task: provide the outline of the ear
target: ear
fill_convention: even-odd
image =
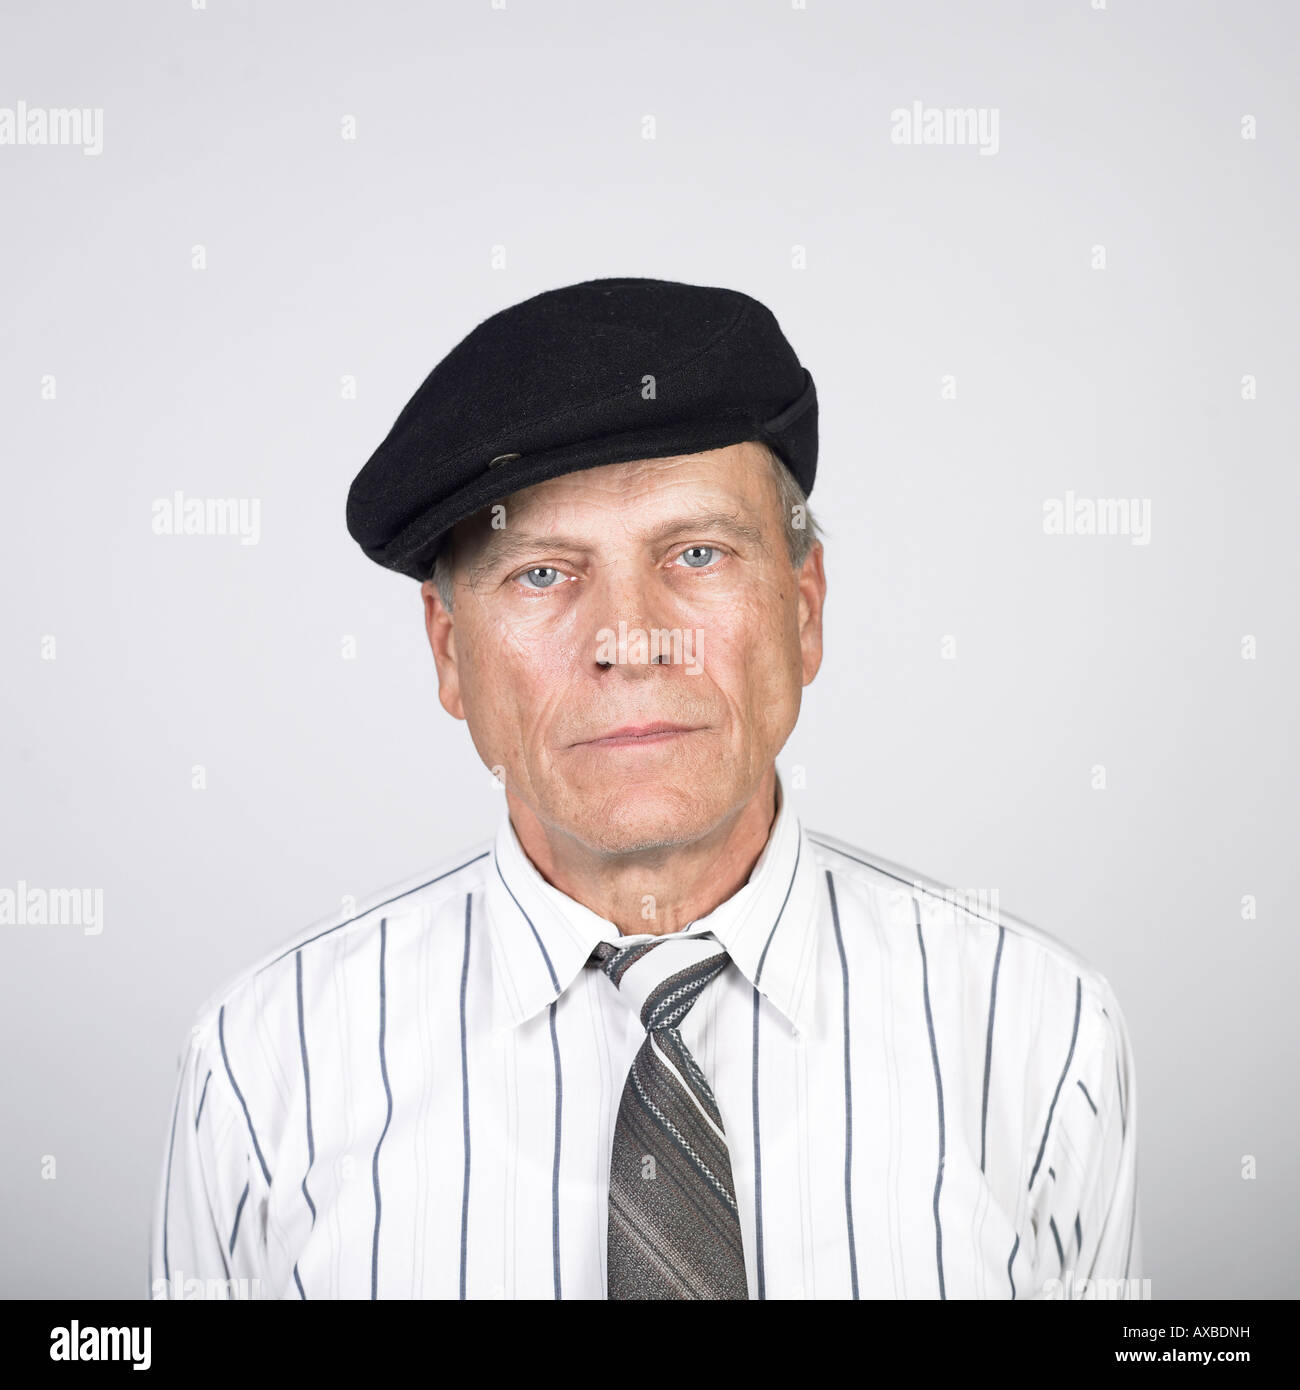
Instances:
[[[797,576],[798,602],[798,617],[804,686],[811,684],[820,667],[822,656],[822,619],[826,590],[823,560],[823,545],[818,541],[813,544]]]
[[[433,580],[425,580],[421,586],[426,630],[436,666],[439,684],[439,699],[445,710],[456,718],[465,719],[460,693],[459,669],[457,660],[453,617],[444,606]]]

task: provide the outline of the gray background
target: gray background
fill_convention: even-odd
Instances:
[[[343,529],[346,486],[431,365],[485,315],[542,289],[600,275],[651,275],[738,287],[768,302],[819,383],[823,470],[811,500],[828,528],[828,657],[780,765],[805,768],[804,822],[964,888],[998,889],[1002,906],[1062,938],[1104,970],[1124,1005],[1137,1051],[1146,1268],[1156,1297],[1296,1295],[1296,889],[1297,151],[1297,8],[1287,3],[936,4],[762,3],[273,3],[6,4],[0,105],[103,107],[104,150],[0,147],[3,477],[0,885],[102,886],[105,928],[0,927],[2,1294],[139,1297],[178,1055],[197,1004],[225,979],[312,920],[491,833],[501,804],[464,731],[438,707],[416,585],[367,563]],[[890,111],[914,102],[999,110],[999,152],[891,144]],[[175,492],[260,499],[262,539],[154,536],[150,504]],[[1043,501],[1066,493],[1151,499],[1152,541],[1043,534]]]

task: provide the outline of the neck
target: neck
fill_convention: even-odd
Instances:
[[[550,884],[617,927],[623,935],[668,935],[703,917],[736,893],[747,881],[768,840],[778,808],[775,768],[771,767],[750,799],[699,839],[688,843],[624,855],[600,854],[559,828],[543,823],[528,806],[507,792],[512,824],[527,857]]]

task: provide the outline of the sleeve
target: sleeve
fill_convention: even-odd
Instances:
[[[149,1291],[150,1299],[242,1299],[263,1297],[263,1251],[256,1213],[263,1207],[261,1184],[241,1107],[231,1091],[215,1030],[196,1024],[180,1062],[150,1230]]]
[[[1146,1296],[1142,1291],[1137,1172],[1137,1085],[1131,1042],[1122,1012],[1110,986],[1101,977],[1078,981],[1078,1027],[1074,1046],[1054,1097],[1029,1195],[1031,1224],[1035,1241],[1036,1299],[1131,1299]]]

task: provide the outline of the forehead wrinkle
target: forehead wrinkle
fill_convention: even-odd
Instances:
[[[467,574],[471,584],[498,564],[540,549],[554,549],[581,553],[589,550],[591,545],[576,538],[547,534],[516,531],[497,531],[483,544],[475,558],[467,563]]]
[[[652,528],[645,539],[653,542],[664,539],[673,534],[695,531],[719,531],[761,547],[765,546],[765,538],[760,527],[739,521],[737,513],[716,511],[699,514],[689,513],[668,520]]]
[[[492,568],[515,557],[546,550],[591,554],[592,543],[573,537],[543,533],[516,532],[511,533],[497,532],[475,559],[467,565],[469,581],[473,584]],[[704,513],[686,513],[659,523],[638,537],[629,537],[652,546],[675,534],[685,535],[694,532],[720,532],[763,549],[767,549],[767,541],[760,527],[739,521],[735,513],[716,511]],[[624,530],[630,533],[632,528],[624,524]]]
[[[555,509],[562,518],[577,510],[602,512],[604,524],[633,541],[657,541],[670,534],[695,528],[724,530],[766,552],[770,547],[762,526],[739,520],[746,507],[739,499],[731,512],[732,497],[702,498],[700,504],[710,510],[670,517],[641,534],[636,520],[640,503],[660,492],[692,484],[674,475],[703,462],[707,455],[675,455],[587,469],[532,485],[505,499],[524,522],[534,520],[534,513],[541,511],[544,526],[548,500],[555,497]],[[491,531],[466,567],[469,583],[474,584],[496,565],[535,550],[548,548],[590,554],[594,544],[578,537],[524,530],[517,523],[503,530]],[[743,456],[753,446],[745,444],[712,452],[725,456]],[[700,480],[708,492],[716,481],[705,477]]]

